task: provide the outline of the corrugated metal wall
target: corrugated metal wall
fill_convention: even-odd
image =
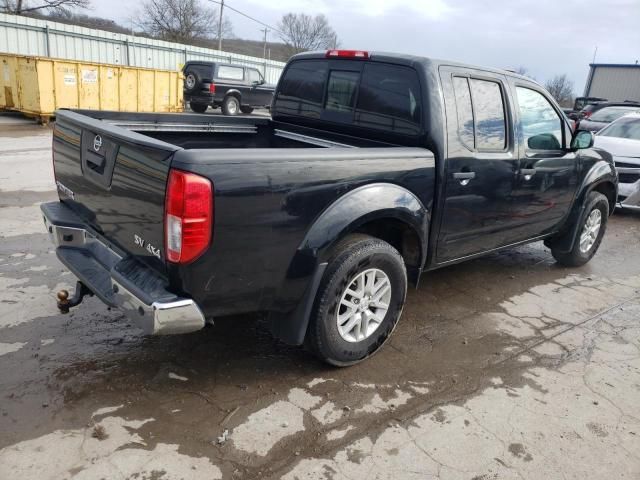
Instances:
[[[263,72],[267,81],[271,83],[276,83],[285,64],[253,57],[204,48],[97,30],[54,22],[0,13],[0,52],[24,55],[32,55],[104,63],[172,70],[178,69],[188,60],[219,60],[256,67]]]
[[[594,65],[592,69],[585,93],[585,96],[592,96],[605,98],[611,101],[620,101],[629,100],[640,101],[640,67],[630,66],[623,67]]]

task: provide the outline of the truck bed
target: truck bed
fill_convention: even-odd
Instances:
[[[104,266],[102,275],[119,288],[128,281],[128,291],[146,291],[146,287],[194,300],[207,318],[254,311],[289,312],[299,303],[319,259],[315,257],[341,229],[355,228],[352,222],[369,212],[396,206],[387,214],[419,223],[418,231],[425,231],[434,196],[436,172],[434,154],[425,148],[405,147],[285,124],[258,117],[225,117],[183,114],[140,114],[59,110],[53,137],[54,168],[60,200],[74,218],[73,228],[81,229],[122,260]],[[212,182],[214,207],[210,248],[188,265],[168,262],[165,250],[165,208],[167,181],[171,170],[193,173]],[[65,248],[62,244],[58,256],[65,262]],[[137,301],[148,306],[144,295],[136,295]],[[91,287],[93,281],[88,277],[81,280]],[[90,251],[82,251],[87,258],[96,256]],[[108,291],[100,296],[109,299]],[[99,257],[91,269],[100,263]]]
[[[388,148],[396,145],[364,138],[353,137],[341,134],[302,127],[273,121],[270,117],[251,116],[227,117],[216,115],[159,113],[131,113],[84,110],[73,110],[73,112],[101,121],[105,124],[134,132],[185,149],[248,148],[352,148],[373,147]]]

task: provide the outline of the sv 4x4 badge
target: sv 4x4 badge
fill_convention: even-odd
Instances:
[[[134,241],[135,245],[145,249],[150,253],[159,259],[161,259],[160,249],[155,247],[136,234],[134,234]]]

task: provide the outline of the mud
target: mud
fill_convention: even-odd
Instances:
[[[40,126],[15,125],[0,132],[0,145],[12,145],[0,158],[3,170],[0,181],[0,418],[0,478],[282,478],[559,478],[583,471],[562,461],[586,457],[608,445],[598,462],[610,466],[613,478],[640,476],[640,328],[640,214],[623,212],[613,216],[600,252],[587,266],[577,269],[559,268],[542,244],[526,246],[429,273],[409,295],[402,319],[392,338],[378,354],[362,364],[344,370],[326,367],[300,348],[286,346],[273,339],[260,319],[246,316],[216,320],[215,325],[190,335],[146,338],[119,313],[91,298],[67,315],[56,314],[54,295],[60,287],[72,287],[75,281],[57,261],[45,232],[30,218],[39,203],[55,197],[49,165],[38,165],[50,139]]]

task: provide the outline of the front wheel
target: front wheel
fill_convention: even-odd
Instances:
[[[338,245],[324,275],[318,291],[306,340],[308,347],[322,360],[335,366],[348,366],[360,362],[374,353],[382,346],[397,324],[405,301],[407,286],[407,277],[404,262],[397,250],[382,240],[364,235],[352,235]]]
[[[574,267],[581,266],[587,263],[596,253],[601,243],[606,229],[609,212],[609,203],[606,196],[598,192],[590,192],[587,198],[585,208],[579,220],[580,227],[570,251],[568,252],[562,252],[552,248],[552,254],[558,263],[562,265]]]

